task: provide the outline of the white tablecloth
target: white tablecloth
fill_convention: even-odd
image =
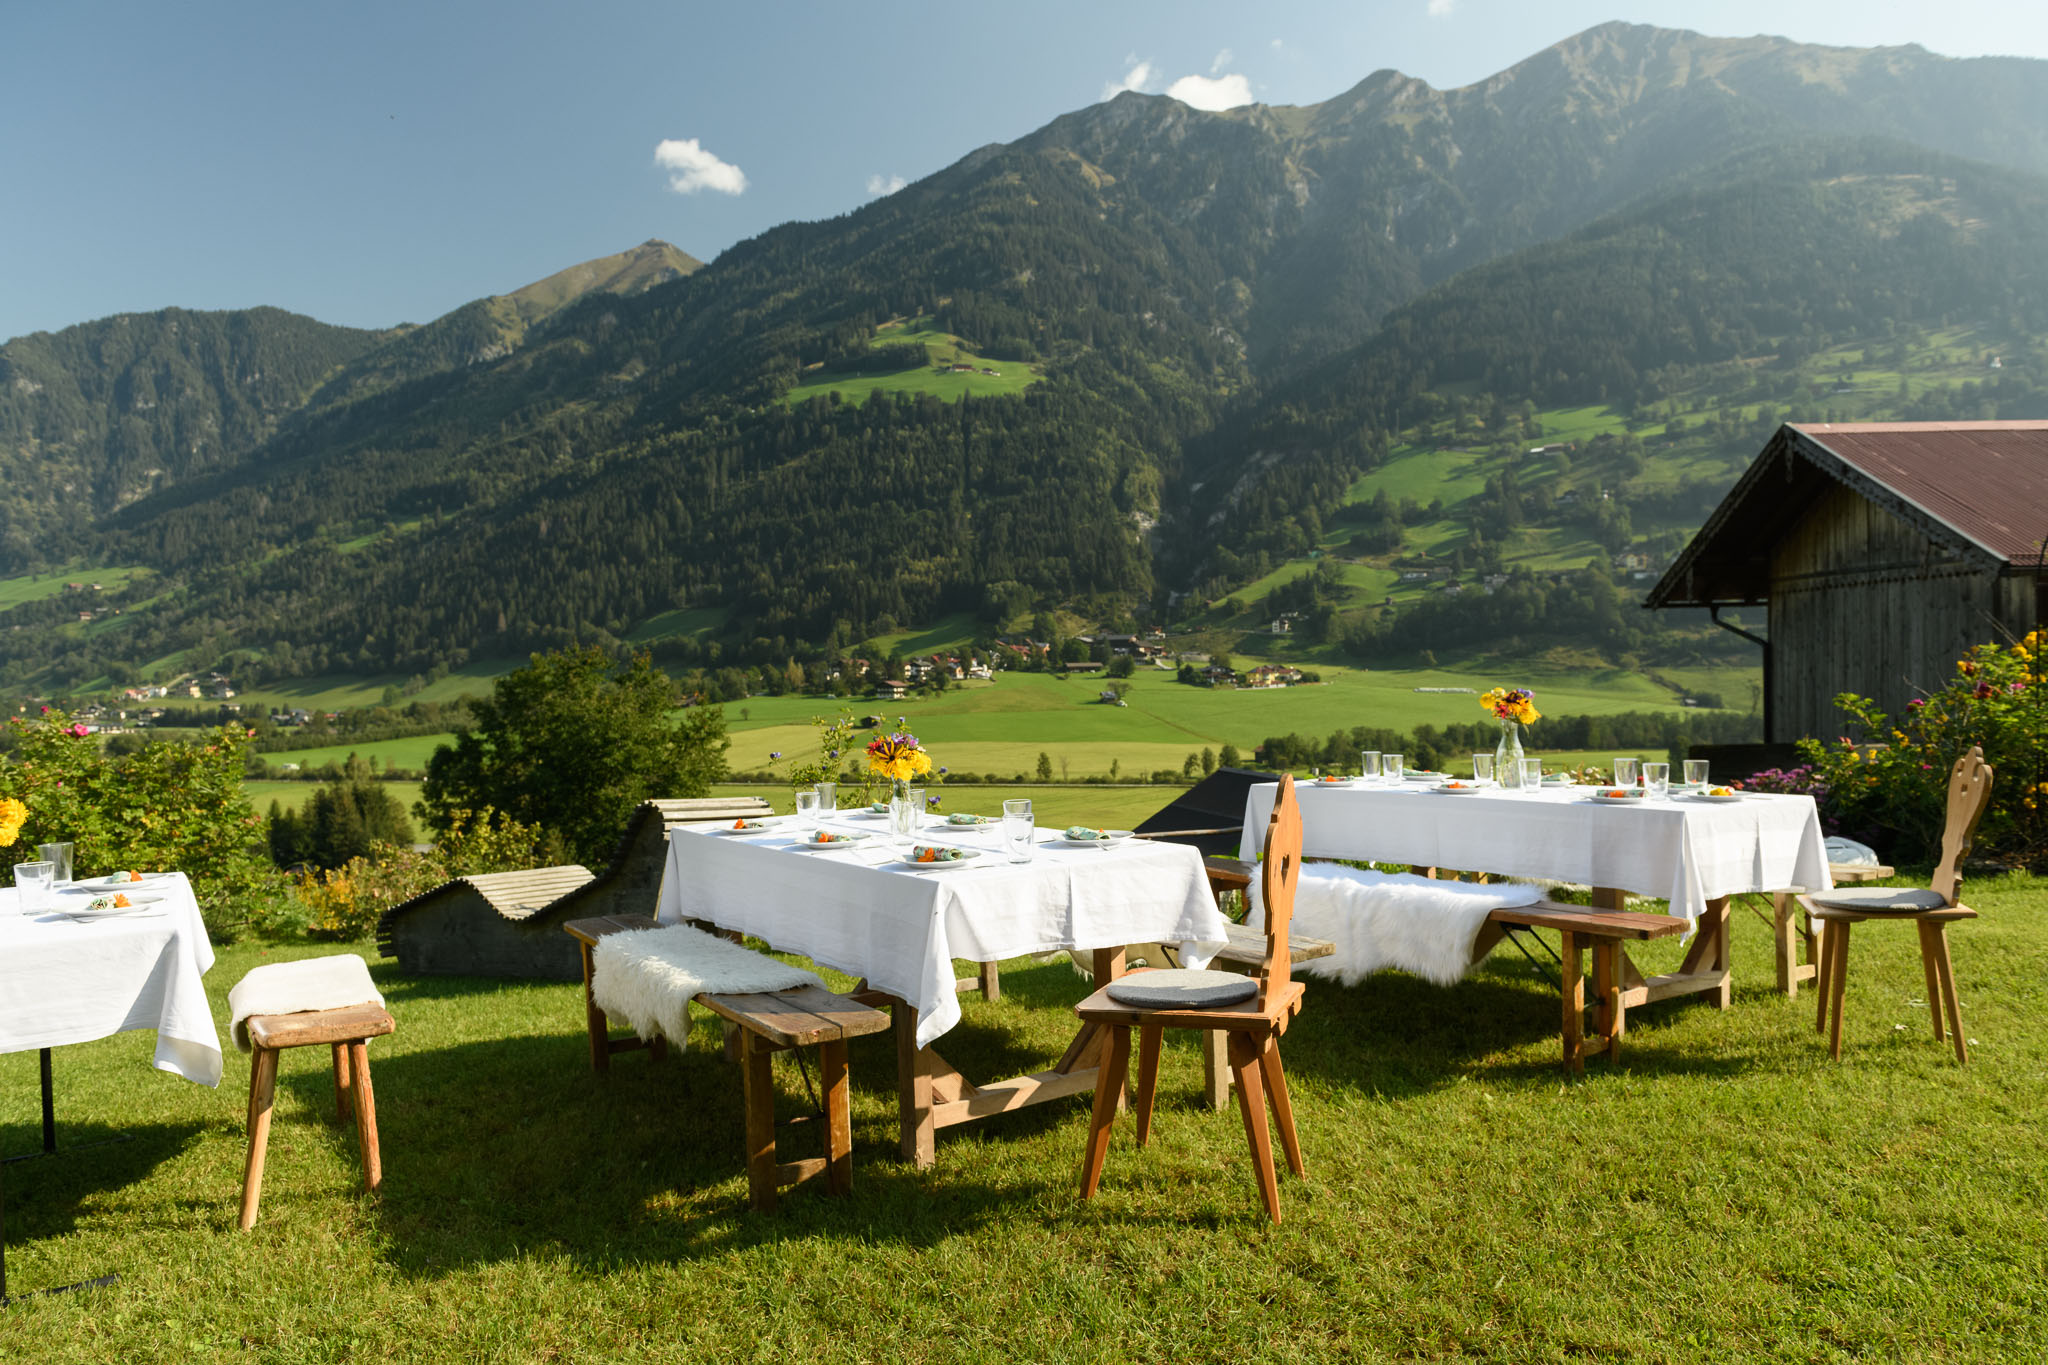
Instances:
[[[201,977],[216,960],[189,884],[181,873],[136,888],[165,898],[150,911],[89,922],[75,922],[53,911],[22,913],[14,888],[0,889],[0,1052],[24,1051],[90,1041],[133,1029],[156,1029],[155,1066],[201,1084],[217,1086],[222,1074],[222,1052]],[[86,893],[59,889],[54,898],[67,902],[86,899]]]
[[[1525,793],[1493,789],[1465,795],[1444,794],[1413,782],[1394,785],[1326,787],[1296,784],[1304,824],[1304,856],[1379,861],[1549,879],[1617,889],[1669,900],[1671,913],[1695,922],[1711,900],[1725,895],[1800,887],[1813,890],[1831,887],[1823,836],[1811,797],[1756,794],[1734,803],[1707,803],[1682,797],[1617,804],[1597,803],[1584,786]],[[1241,856],[1254,857],[1271,811],[1276,784],[1252,786],[1248,797]]]
[[[674,831],[656,919],[699,919],[760,938],[779,950],[800,953],[912,1003],[918,1010],[917,1042],[927,1046],[960,1020],[953,959],[990,961],[1059,949],[1089,950],[1142,942],[1181,942],[1192,966],[1205,964],[1226,939],[1226,922],[1215,907],[1199,853],[1188,847],[1132,839],[1112,848],[1065,848],[1041,842],[1030,864],[1010,864],[1001,851],[997,827],[933,827],[917,841],[982,850],[976,865],[920,872],[881,863],[898,855],[881,836],[885,823],[847,814],[830,827],[872,836],[840,853],[795,850],[793,822],[779,822],[774,833],[759,837],[726,836],[681,829]]]

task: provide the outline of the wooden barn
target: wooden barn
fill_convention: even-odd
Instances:
[[[1840,733],[1836,695],[1855,691],[1896,714],[1914,697],[1943,686],[1970,645],[2016,638],[2041,625],[2048,610],[2048,575],[2042,558],[2048,534],[2048,421],[1783,425],[1649,594],[1647,607],[1707,607],[1719,623],[1763,645],[1765,740],[1776,743]],[[1749,622],[1759,606],[1767,609],[1767,640],[1719,619],[1722,609],[1741,608]]]
[[[757,798],[653,799],[637,806],[605,871],[595,876],[579,865],[460,877],[391,908],[379,921],[378,942],[383,956],[397,958],[402,971],[421,974],[581,980],[579,945],[560,928],[567,920],[605,915],[653,915],[666,862],[668,831],[676,825],[767,816],[772,808]]]

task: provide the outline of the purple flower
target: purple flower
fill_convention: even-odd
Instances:
[[[949,772],[948,767],[942,766],[938,768],[939,775],[945,775]]]
[[[838,759],[840,752],[838,749],[833,749],[829,751],[829,757],[832,759]]]
[[[937,795],[928,795],[926,799],[928,807],[935,807],[939,805],[941,797]]]
[[[771,761],[778,760],[782,757],[782,753],[779,751],[771,751],[770,756]]]

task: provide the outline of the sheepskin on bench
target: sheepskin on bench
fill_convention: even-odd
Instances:
[[[651,930],[608,934],[593,947],[592,999],[605,1014],[624,1021],[644,1040],[659,1035],[681,1045],[688,1037],[688,1004],[693,996],[759,993],[825,985],[817,975],[686,925],[672,925]]]

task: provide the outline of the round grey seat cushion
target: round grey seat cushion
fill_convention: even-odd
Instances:
[[[1939,894],[1924,888],[1849,887],[1812,895],[1808,898],[1816,907],[1836,909],[1861,913],[1906,913],[1942,909],[1948,904]]]
[[[1259,983],[1254,978],[1210,970],[1172,969],[1138,973],[1119,978],[1108,985],[1106,994],[1116,1003],[1137,1008],[1161,1009],[1222,1007],[1239,1003],[1256,995]]]

